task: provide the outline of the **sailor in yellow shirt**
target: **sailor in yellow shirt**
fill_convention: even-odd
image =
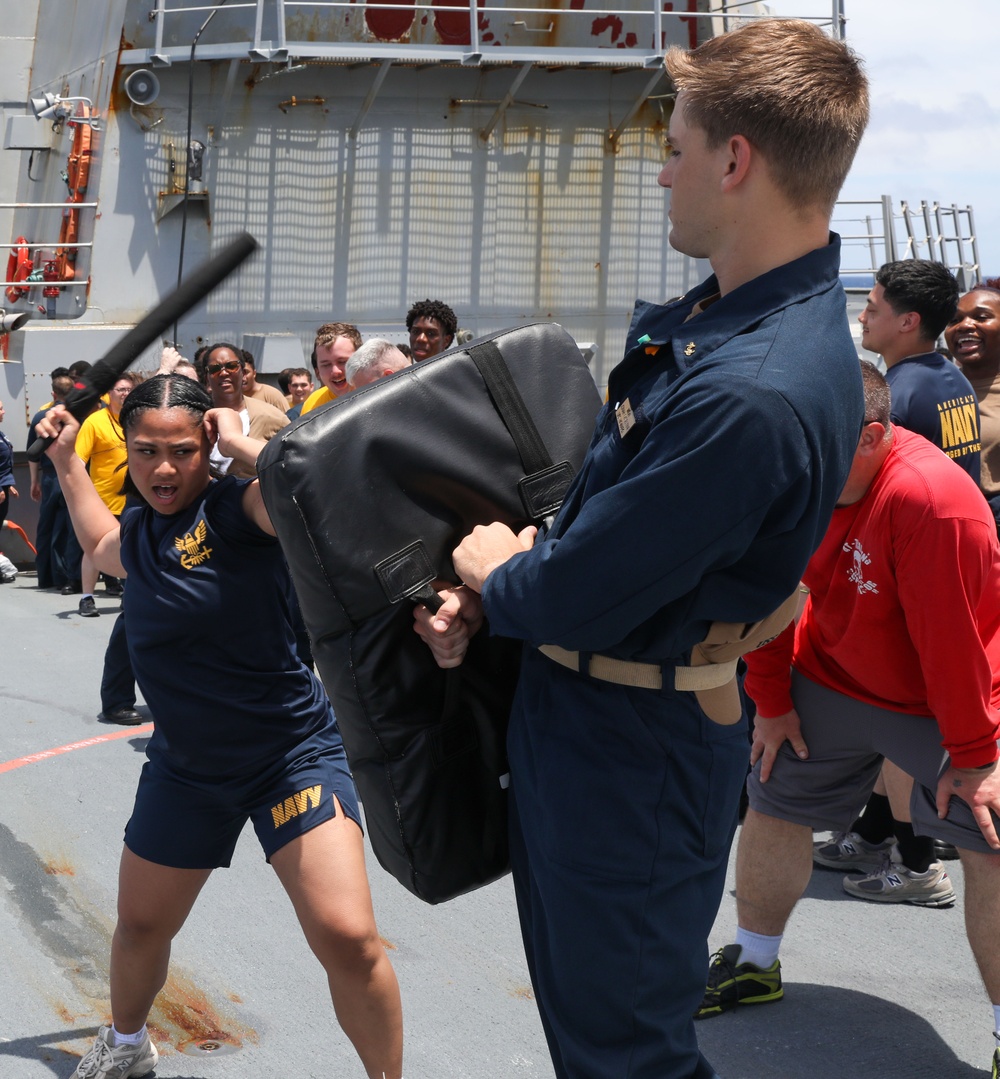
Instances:
[[[76,454],[88,466],[91,480],[104,503],[115,516],[121,516],[126,499],[122,492],[126,448],[118,418],[123,402],[136,383],[137,377],[133,372],[125,372],[115,383],[108,395],[109,405],[92,413],[84,420],[78,433],[75,445]],[[90,561],[85,555],[81,567],[82,594],[79,604],[79,613],[85,617],[94,617],[98,615],[93,595],[98,573]]]
[[[312,356],[313,367],[323,386],[308,397],[301,407],[300,416],[349,392],[345,371],[347,362],[362,343],[361,335],[354,325],[337,322],[322,325],[317,331]]]

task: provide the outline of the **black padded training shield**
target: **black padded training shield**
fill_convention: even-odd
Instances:
[[[362,802],[371,843],[381,865],[417,896],[434,904],[495,880],[507,869],[505,731],[519,663],[520,643],[479,632],[459,669],[441,670],[413,629],[412,604],[431,599],[433,581],[457,581],[450,553],[476,524],[502,521],[517,530],[554,512],[585,453],[601,400],[573,338],[555,324],[535,324],[499,333],[405,369],[303,416],[268,443],[257,463],[264,500],[289,563],[321,677],[332,700]]]

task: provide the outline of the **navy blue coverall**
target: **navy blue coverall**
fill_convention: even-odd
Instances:
[[[748,755],[746,720],[723,727],[706,718],[691,694],[673,690],[672,672],[715,621],[752,622],[769,614],[792,592],[824,532],[849,470],[863,418],[861,379],[839,279],[839,238],[831,234],[829,245],[742,285],[686,322],[694,304],[718,292],[714,278],[667,306],[639,303],[586,459],[551,530],[488,576],[482,598],[492,631],[527,641],[509,736],[512,806],[512,863],[526,953],[556,1075],[562,1079],[706,1079],[716,1074],[698,1050],[692,1018],[705,988],[708,936],[719,905]],[[592,679],[559,666],[530,646],[544,644],[663,665],[664,690],[634,689]]]

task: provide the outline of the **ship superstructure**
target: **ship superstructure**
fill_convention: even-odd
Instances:
[[[180,261],[190,269],[237,231],[248,230],[262,243],[260,255],[177,327],[178,345],[189,355],[202,340],[228,339],[251,347],[265,376],[305,361],[315,327],[328,320],[354,321],[365,334],[405,340],[404,315],[411,302],[430,295],[454,307],[462,327],[476,335],[537,318],[558,320],[590,351],[599,383],[619,352],[633,299],[680,294],[705,272],[666,243],[668,198],[653,182],[672,100],[662,58],[671,43],[690,47],[727,28],[734,17],[762,17],[764,5],[700,0],[563,0],[355,2],[321,0],[24,0],[6,14],[0,33],[4,148],[0,158],[0,236],[11,259],[2,304],[8,317],[29,313],[31,320],[3,339],[8,415],[28,415],[49,397],[48,371],[71,358],[94,359],[177,282]],[[837,33],[836,3],[824,24]]]
[[[654,184],[673,98],[662,59],[670,44],[692,47],[743,19],[768,17],[767,5],[731,0],[455,0],[19,0],[0,24],[0,256],[8,254],[0,317],[0,382],[11,438],[49,396],[49,371],[77,359],[95,360],[191,269],[243,229],[260,241],[261,253],[174,328],[178,345],[189,357],[201,342],[226,339],[251,349],[264,378],[307,362],[315,327],[331,319],[355,322],[365,335],[405,340],[404,312],[418,298],[441,298],[456,310],[461,328],[476,335],[538,319],[560,321],[587,352],[599,385],[619,355],[634,298],[662,299],[683,293],[708,270],[671,249],[667,243],[669,195]],[[845,284],[866,291],[866,275],[888,258],[922,253],[945,261],[971,282],[979,270],[971,208],[897,204],[886,196],[870,204],[841,204],[835,226],[845,235]],[[828,17],[816,20],[831,34],[844,34],[844,0],[832,0]],[[157,345],[136,366],[154,369]]]

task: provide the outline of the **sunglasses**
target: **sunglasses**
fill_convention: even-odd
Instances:
[[[242,367],[242,362],[234,360],[223,363],[213,363],[206,366],[207,373],[211,376],[217,375],[224,370],[230,373],[234,373]]]

